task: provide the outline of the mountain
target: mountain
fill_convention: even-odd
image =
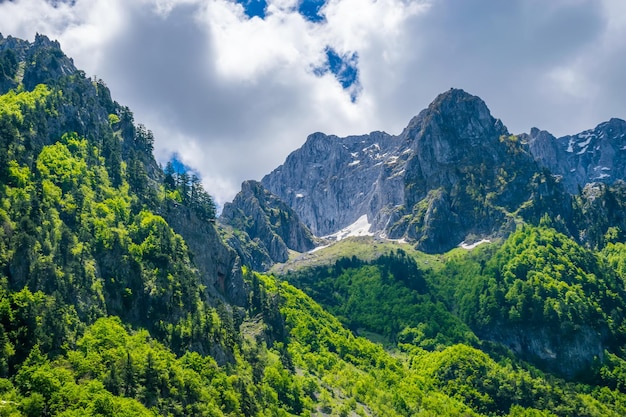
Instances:
[[[493,118],[483,100],[457,89],[452,89],[438,96],[433,103],[412,120],[400,135],[394,136],[379,131],[368,135],[339,138],[318,133],[310,135],[303,147],[289,155],[285,163],[263,178],[262,184],[296,211],[305,224],[317,235],[329,235],[353,223],[363,216],[367,217],[371,232],[393,239],[405,239],[416,242],[417,248],[429,252],[441,252],[451,249],[464,240],[499,235],[511,229],[517,211],[524,203],[537,205],[538,192],[549,194],[562,192],[558,186],[538,191],[536,175],[543,175],[535,160],[515,136],[511,136],[500,121]]]
[[[570,193],[576,193],[587,184],[597,182],[611,184],[618,180],[626,179],[626,121],[612,117],[608,122],[602,123],[592,129],[573,135],[556,138],[548,132],[534,128],[529,135],[520,135],[521,140],[526,142],[531,153],[540,164],[562,178],[562,182]]]
[[[237,239],[228,239],[237,249],[243,260],[257,270],[266,270],[272,263],[288,261],[289,255],[289,248],[302,253],[313,249],[316,245],[313,235],[302,223],[295,212],[279,199],[267,191],[257,181],[245,181],[242,186],[242,191],[237,195],[232,203],[226,203],[219,220],[221,224],[231,225],[235,229],[245,232],[249,238],[258,242],[257,249],[260,253],[246,253]]]
[[[332,244],[335,237],[319,241],[300,221],[298,213],[256,181],[244,182],[241,193],[217,221],[213,201],[196,176],[161,167],[154,161],[152,132],[134,122],[131,110],[114,101],[104,81],[86,77],[60,49],[59,44],[39,34],[33,43],[0,35],[0,64],[3,92],[0,96],[0,415],[15,416],[434,416],[622,416],[626,414],[625,304],[624,183],[586,185],[579,196],[571,196],[572,224],[549,214],[561,186],[552,176],[534,173],[518,215],[542,225],[520,227],[505,240],[437,255],[424,254],[405,241],[366,235]],[[493,190],[491,171],[512,161],[522,174],[534,166],[523,141],[495,135],[503,128],[484,113],[471,130],[462,127],[482,105],[479,100],[456,90],[411,125],[421,133],[393,137],[379,132],[378,139],[389,139],[384,152],[439,146],[427,136],[444,138],[453,147],[470,130],[488,135],[483,146],[477,137],[463,145],[465,152],[502,144],[507,148],[488,156],[435,151],[435,163],[408,151],[397,168],[389,159],[387,169],[401,173],[400,200],[424,205],[436,200],[431,187],[444,196],[428,207],[432,219],[452,195],[469,196],[467,203],[452,207],[470,219],[457,222],[469,231],[480,217],[468,211],[479,206],[484,190],[466,191],[455,181],[486,172],[484,189]],[[380,157],[374,148],[364,151],[363,160],[384,184],[367,198],[395,200],[380,193],[394,177],[378,173]],[[502,188],[486,200],[490,211],[519,203]],[[264,268],[287,254],[289,259],[279,278],[252,271],[251,264]],[[482,161],[484,170],[455,172],[450,161]],[[576,240],[554,229],[573,227],[582,238]],[[440,120],[459,121],[456,129],[446,129]],[[513,174],[503,180],[513,188],[518,184]],[[576,241],[597,242],[597,248],[583,247]],[[361,215],[356,225],[364,226],[368,217]],[[391,206],[391,212],[404,213],[404,208]],[[453,107],[468,110],[454,116]],[[518,186],[527,187],[525,173]],[[340,235],[358,232],[354,226]],[[450,110],[437,115],[450,102]]]
[[[580,209],[585,197],[580,191],[588,184],[600,182],[612,187],[625,177],[624,159],[626,121],[615,119],[599,125],[596,129],[557,139],[545,131],[533,129],[530,134],[511,135],[501,121],[494,118],[482,100],[459,89],[452,89],[440,95],[421,113],[412,119],[400,135],[395,136],[380,132],[342,138],[316,133],[309,136],[303,146],[289,155],[284,163],[261,179],[262,186],[295,211],[303,223],[317,236],[328,236],[347,228],[365,227],[369,233],[391,239],[403,239],[414,243],[417,249],[431,253],[442,253],[466,241],[470,242],[507,236],[521,222],[538,223],[544,215],[557,220],[561,230],[589,245],[598,245],[598,240],[587,240],[589,225]],[[231,216],[226,222],[237,227]]]

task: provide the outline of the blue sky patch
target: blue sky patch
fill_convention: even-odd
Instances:
[[[267,6],[267,0],[237,0],[237,2],[243,6],[245,14],[250,18],[257,17],[264,19],[266,15],[265,10]]]
[[[344,90],[349,90],[352,102],[356,101],[359,92],[358,65],[358,52],[353,52],[340,55],[332,48],[328,45],[325,50],[327,60],[324,66],[313,69],[315,75],[322,76],[330,71],[333,74]]]
[[[180,161],[178,153],[174,153],[169,161],[172,165],[173,168],[176,173],[180,174],[184,173],[195,174],[197,175],[197,172],[190,167],[186,165],[181,161]]]
[[[319,14],[320,9],[323,7],[327,0],[302,0],[299,5],[298,12],[307,20],[315,23],[324,21],[325,17]]]

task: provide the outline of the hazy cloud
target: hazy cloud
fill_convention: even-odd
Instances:
[[[18,0],[0,3],[0,30],[3,34],[33,39],[36,31],[58,40],[67,54],[89,74],[103,79],[109,86],[115,99],[133,110],[137,119],[155,132],[157,157],[164,162],[176,152],[182,161],[200,172],[207,188],[221,202],[231,199],[243,179],[258,179],[278,165],[314,131],[346,135],[382,130],[398,134],[412,116],[428,105],[437,94],[455,86],[482,97],[495,115],[517,134],[535,125],[558,135],[579,132],[612,117],[626,118],[626,7],[622,0],[471,0],[465,1],[443,0],[248,0],[239,2],[224,0],[76,0],[70,1]]]

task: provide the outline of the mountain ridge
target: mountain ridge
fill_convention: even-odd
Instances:
[[[537,224],[544,212],[562,222],[562,229],[573,235],[577,234],[571,197],[581,193],[585,187],[598,181],[609,186],[626,177],[626,121],[615,118],[579,134],[556,138],[547,132],[533,128],[530,134],[511,135],[500,119],[495,119],[482,99],[454,88],[437,96],[431,104],[412,119],[399,135],[378,132],[357,136],[340,137],[318,133],[310,134],[302,147],[292,152],[281,165],[263,177],[260,184],[296,212],[303,223],[318,237],[333,234],[366,216],[370,232],[383,238],[404,239],[413,242],[417,249],[432,253],[445,252],[462,242],[506,236],[520,221]]]

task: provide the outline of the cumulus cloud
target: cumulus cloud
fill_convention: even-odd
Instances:
[[[398,134],[409,120],[439,93],[455,86],[482,97],[513,133],[525,131],[536,125],[558,135],[581,131],[611,117],[626,117],[623,74],[626,69],[626,13],[622,0],[513,0],[509,1],[397,0],[272,0],[251,2],[223,0],[80,0],[70,1],[20,0],[0,3],[0,27],[3,34],[33,39],[36,31],[57,39],[81,69],[106,81],[115,99],[133,110],[137,119],[155,132],[157,158],[165,163],[175,152],[181,160],[201,173],[206,187],[221,204],[231,199],[244,179],[258,179],[278,165],[315,130],[341,135],[366,133],[376,129]]]

